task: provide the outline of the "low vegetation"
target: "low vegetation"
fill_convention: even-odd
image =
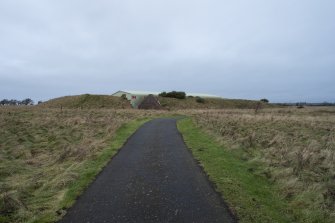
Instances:
[[[163,108],[171,110],[198,109],[230,109],[234,108],[247,109],[254,109],[258,106],[265,108],[274,107],[270,104],[257,101],[248,100],[230,99],[211,98],[191,97],[187,97],[182,100],[174,98],[162,97],[158,97],[158,98]]]
[[[269,100],[264,98],[259,101],[261,101],[265,103],[269,103]]]
[[[61,108],[74,109],[90,109],[105,108],[122,109],[131,108],[130,102],[121,97],[118,97],[106,95],[97,95],[83,94],[85,95],[67,96],[53,99],[42,103],[38,105],[39,107],[46,108],[56,108],[63,109]]]
[[[158,95],[161,97],[175,98],[178,99],[185,99],[186,97],[186,93],[181,91],[173,91],[169,92],[163,92]]]
[[[154,111],[118,110],[97,109],[93,110],[63,109],[46,109],[38,107],[31,108],[15,107],[0,108],[0,222],[48,222],[56,220],[64,214],[63,208],[70,206],[75,198],[88,184],[130,135],[143,121],[132,122],[126,126],[124,125],[133,120],[160,114]],[[116,135],[117,128],[121,132]]]
[[[23,100],[9,99],[11,100],[5,99],[4,99],[0,101],[0,105],[5,106],[13,106],[32,105],[34,104],[34,101],[32,99],[28,98],[27,98]]]
[[[205,99],[200,97],[196,97],[196,102],[201,103],[205,103]]]
[[[306,108],[302,109],[288,108],[286,109],[261,109],[257,114],[252,110],[218,110],[188,111],[188,114],[192,116],[197,126],[205,130],[224,146],[222,154],[216,154],[224,160],[228,153],[233,154],[248,166],[253,166],[248,169],[255,177],[251,182],[258,179],[258,177],[265,178],[275,186],[282,199],[287,203],[294,222],[335,222],[335,116],[335,108]],[[236,209],[238,216],[244,216],[244,205],[233,200],[231,202]],[[222,177],[218,176],[213,180],[219,185],[226,180],[225,175],[225,170],[221,169]],[[226,182],[222,190],[225,197],[229,198],[229,192],[224,192],[231,182]],[[248,219],[244,222],[260,222],[262,221]],[[241,185],[235,184],[236,188]]]

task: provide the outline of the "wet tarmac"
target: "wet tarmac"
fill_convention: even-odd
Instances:
[[[93,223],[108,222],[197,222],[201,223],[222,222],[236,222],[221,198],[215,191],[208,181],[207,177],[192,157],[185,145],[181,136],[176,127],[176,120],[166,118],[153,120],[143,125],[128,141],[113,159],[109,163],[90,186],[78,199],[74,205],[60,222],[65,223],[80,223],[89,222]]]

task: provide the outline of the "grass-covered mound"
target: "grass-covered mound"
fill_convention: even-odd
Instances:
[[[127,108],[131,108],[129,101],[124,99],[120,97],[111,96],[107,95],[97,95],[83,94],[85,95],[68,96],[52,99],[43,103],[37,106],[48,108],[87,108],[91,109],[100,108],[113,108],[118,109]]]
[[[186,99],[180,99],[164,97],[159,97],[159,100],[163,108],[170,109],[219,109],[230,108],[251,109],[255,109],[259,103],[262,107],[269,107],[272,106],[268,104],[263,102],[250,100],[234,99],[209,98],[189,97],[184,98]]]

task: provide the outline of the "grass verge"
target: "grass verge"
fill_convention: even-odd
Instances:
[[[216,139],[197,128],[190,118],[186,118],[179,121],[177,125],[179,130],[182,134],[185,142],[192,152],[193,156],[199,161],[204,170],[208,175],[210,180],[214,183],[218,192],[222,194],[225,200],[239,220],[239,222],[295,222],[285,200],[280,197],[278,192],[278,188],[263,176],[253,174],[254,168],[262,168],[259,164],[247,162],[240,159],[238,155],[231,151],[226,150],[223,146],[216,142]]]
[[[130,136],[142,125],[146,122],[150,120],[149,118],[142,118],[122,125],[116,132],[114,136],[111,141],[111,145],[107,148],[102,151],[94,160],[90,160],[85,163],[80,173],[79,172],[80,177],[70,185],[67,191],[66,191],[62,200],[60,203],[59,210],[55,213],[47,213],[39,218],[32,221],[37,223],[52,222],[59,220],[66,212],[64,211],[75,203],[76,199],[89,185],[102,170],[107,164],[110,160],[119,150],[125,143]]]

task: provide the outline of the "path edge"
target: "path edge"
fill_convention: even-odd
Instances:
[[[184,119],[189,119],[189,117],[184,117],[184,118],[176,120],[176,126],[178,133],[181,138],[187,149],[187,151],[191,156],[194,161],[199,168],[201,172],[201,173],[206,179],[210,186],[217,195],[218,195],[219,199],[221,205],[224,206],[227,211],[232,219],[234,223],[238,223],[238,219],[239,220],[236,213],[234,209],[230,207],[226,201],[225,202],[224,196],[222,192],[218,190],[216,183],[211,180],[208,174],[205,170],[203,165],[200,160],[196,158],[191,149],[186,142],[186,141],[183,134],[179,128],[178,126],[178,122],[182,121]]]
[[[54,222],[60,221],[66,214],[68,209],[71,208],[93,182],[100,176],[104,169],[122,149],[124,145],[126,145],[131,137],[144,125],[155,118],[140,118],[123,124],[117,129],[114,135],[111,140],[111,143],[93,160],[88,161],[84,164],[86,167],[84,173],[81,173],[81,177],[77,180],[69,187],[65,193],[64,198],[60,202],[59,208],[56,212],[57,216]],[[98,168],[91,169],[94,164],[98,165]]]

